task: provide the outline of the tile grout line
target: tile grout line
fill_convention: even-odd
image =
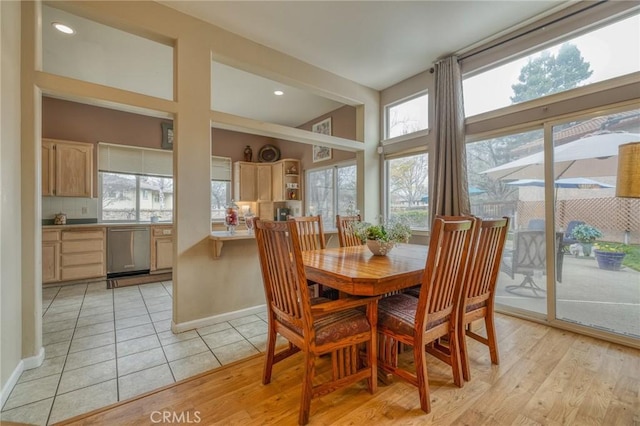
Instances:
[[[84,284],[86,285],[83,295],[82,302],[79,309],[72,335],[67,350],[58,382],[53,396],[53,400],[47,418],[46,425],[50,424],[52,412],[58,395],[58,392],[63,374],[73,341],[80,315],[84,301],[88,288],[88,284]]]

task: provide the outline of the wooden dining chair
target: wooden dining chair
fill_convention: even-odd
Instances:
[[[466,335],[488,346],[492,364],[499,364],[499,358],[494,318],[494,306],[495,290],[505,243],[509,226],[509,218],[505,217],[501,219],[487,220],[475,219],[472,246],[473,255],[468,264],[468,269],[464,282],[458,318],[459,335],[462,371],[464,380],[470,380],[470,374],[469,359],[466,342]],[[471,323],[480,319],[484,319],[487,338],[474,332],[471,328]]]
[[[297,217],[289,216],[288,219],[294,221],[298,232],[298,236],[301,250],[304,251],[322,249],[326,248],[325,238],[323,228],[323,223],[321,214],[314,216],[303,216]]]
[[[337,228],[340,247],[348,247],[362,245],[363,243],[360,238],[357,237],[354,232],[354,225],[361,222],[361,216],[359,215],[352,216],[336,215],[336,224]]]
[[[426,352],[451,365],[454,382],[459,388],[464,384],[460,363],[457,330],[457,313],[466,266],[470,253],[470,246],[474,221],[468,217],[436,217],[432,228],[426,264],[418,298],[404,293],[395,294],[379,300],[378,316],[379,346],[379,364],[382,370],[397,375],[418,387],[421,409],[427,413],[431,410],[430,404],[426,357]],[[398,362],[399,345],[413,346],[415,372],[401,367]],[[443,337],[447,337],[449,343],[447,347],[439,341]]]
[[[255,229],[267,306],[268,325],[267,344],[262,383],[266,385],[271,382],[273,365],[300,351],[304,354],[302,361],[303,373],[299,423],[306,424],[309,419],[311,399],[328,393],[361,380],[367,379],[369,392],[374,393],[377,387],[376,330],[377,308],[377,298],[346,298],[314,304],[308,293],[296,222],[292,219],[285,222],[255,220]],[[322,383],[314,383],[317,361],[322,354],[331,354],[331,374],[321,374],[322,377],[331,376],[329,380]],[[277,333],[291,342],[288,348],[275,353]],[[362,357],[360,350],[363,345],[367,350]]]

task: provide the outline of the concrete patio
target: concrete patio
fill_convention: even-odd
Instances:
[[[624,266],[618,271],[600,270],[594,257],[576,257],[564,255],[562,282],[557,284],[557,301],[556,308],[557,318],[568,321],[618,334],[640,338],[640,273]],[[500,272],[498,281],[496,295],[496,303],[546,314],[547,310],[546,298],[535,298],[532,291],[524,289],[515,294],[504,289],[509,285],[519,285],[525,276],[516,273],[514,281],[505,273]],[[533,278],[540,287],[545,288],[547,276],[537,275]]]

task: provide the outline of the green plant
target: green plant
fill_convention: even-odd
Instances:
[[[406,224],[401,222],[395,222],[387,224],[374,225],[367,222],[361,222],[355,225],[354,234],[363,241],[370,240],[376,240],[386,242],[392,242],[396,243],[408,241],[411,235],[410,227]]]
[[[596,250],[601,252],[618,253],[629,253],[632,251],[632,247],[628,245],[624,244],[614,243],[602,242],[598,242],[592,247]]]
[[[602,237],[603,235],[600,230],[590,225],[586,224],[581,224],[576,226],[573,230],[572,235],[576,240],[582,243],[592,243],[598,238]]]

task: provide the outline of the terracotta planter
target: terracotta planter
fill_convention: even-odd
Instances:
[[[395,245],[395,242],[385,242],[377,240],[367,240],[366,244],[370,251],[375,255],[379,256],[383,256],[390,252]]]
[[[622,262],[626,254],[622,252],[608,252],[602,251],[595,249],[594,253],[600,269],[617,271],[621,269]]]

